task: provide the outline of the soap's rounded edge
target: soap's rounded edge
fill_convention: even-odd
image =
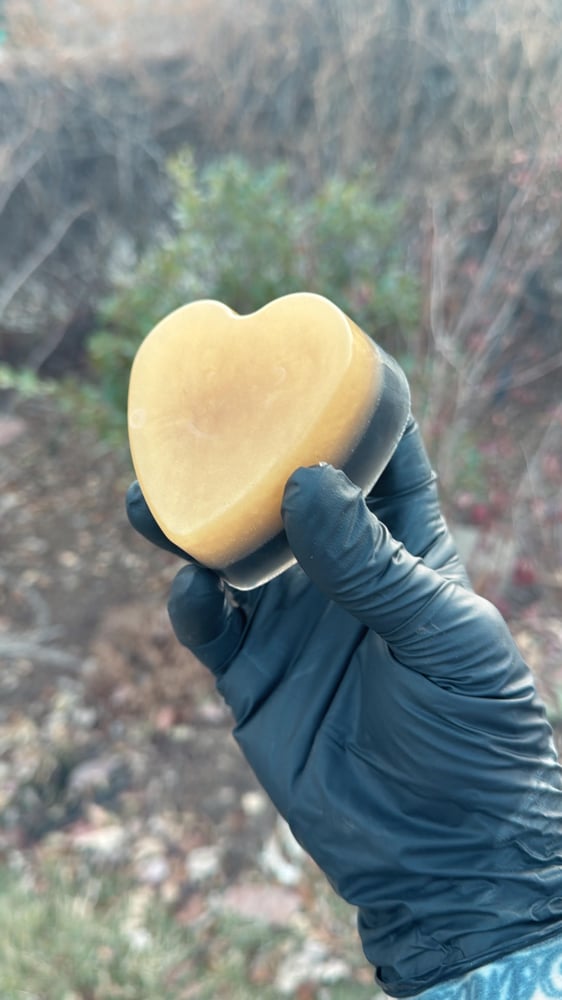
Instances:
[[[210,298],[206,299],[197,299],[183,304],[175,308],[155,324],[146,335],[143,342],[149,339],[153,333],[155,333],[161,328],[168,325],[170,320],[176,317],[181,313],[186,313],[202,306],[211,306],[216,307],[222,312],[226,313],[230,316],[238,318],[239,314],[229,306],[219,300]]]
[[[321,307],[338,319],[346,330],[351,344],[353,328],[360,329],[341,308],[340,306],[320,293],[303,290],[297,291],[287,293],[270,301],[251,313],[243,314],[234,313],[234,316],[239,319],[246,319],[257,316],[261,313],[266,311],[288,300],[304,299],[310,301],[312,300],[321,305]],[[361,329],[362,336],[367,336]]]
[[[279,296],[264,305],[254,312],[259,312],[282,301],[290,299],[303,299],[314,300],[321,303],[332,311],[337,311],[345,320],[349,321],[348,317],[338,305],[320,293],[312,292],[305,290],[298,290]]]
[[[239,590],[251,590],[268,582],[296,564],[296,560],[290,548],[285,532],[281,530],[252,553],[221,568],[215,570],[227,584]]]
[[[411,410],[411,398],[409,385],[406,376],[396,361],[377,344],[372,343],[380,358],[382,378],[377,400],[361,437],[342,467],[348,478],[358,486],[365,496],[371,490],[389,462],[404,432]],[[374,455],[378,455],[378,461],[373,462]]]

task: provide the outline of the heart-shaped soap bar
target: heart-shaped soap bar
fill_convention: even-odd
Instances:
[[[166,536],[195,559],[216,570],[233,585],[245,589],[271,578],[294,561],[283,532],[280,510],[285,483],[296,468],[325,461],[343,469],[366,493],[387,463],[403,431],[409,412],[409,389],[403,372],[339,308],[322,296],[298,292],[276,300],[251,315],[239,316],[222,303],[210,300],[195,301],[166,316],[142,342],[131,368],[128,409],[129,439],[134,467],[148,506]]]

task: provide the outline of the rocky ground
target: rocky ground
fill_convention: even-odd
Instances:
[[[253,778],[230,734],[230,721],[206,671],[173,639],[164,609],[167,589],[178,567],[178,560],[152,549],[129,529],[122,501],[132,473],[126,457],[116,455],[60,414],[48,400],[16,404],[0,421],[0,855],[4,863],[37,869],[53,858],[124,870],[141,892],[157,896],[184,925],[203,928],[210,912],[219,909],[272,926],[297,927],[299,946],[261,964],[249,959],[248,982],[273,982],[280,995],[308,998],[332,996],[329,984],[347,981],[374,998],[372,974],[361,956],[350,910],[335,908],[322,879],[299,850]],[[562,630],[551,604],[548,615],[533,607],[512,627],[536,671],[556,724],[562,709]]]

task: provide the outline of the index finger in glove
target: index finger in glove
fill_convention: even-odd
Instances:
[[[227,667],[238,650],[242,640],[247,619],[241,608],[232,604],[219,577],[210,570],[192,564],[182,568],[173,582],[168,602],[168,611],[175,634],[179,641],[193,652],[201,662],[218,675]]]
[[[402,542],[413,555],[421,556],[427,564],[448,578],[464,586],[470,587],[469,580],[440,508],[437,486],[437,477],[431,465],[417,423],[411,416],[403,435],[390,461],[367,498],[367,506],[387,527],[394,538]]]
[[[283,503],[284,525],[292,549],[302,568],[325,596],[334,601],[384,639],[401,663],[441,682],[446,679],[461,686],[477,683],[490,664],[494,675],[505,651],[507,630],[498,612],[489,604],[432,569],[393,538],[385,526],[368,509],[359,490],[343,474],[328,465],[300,469],[288,480]]]

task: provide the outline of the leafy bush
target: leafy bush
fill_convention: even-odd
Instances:
[[[220,299],[241,314],[251,312],[282,295],[303,290],[321,293],[334,301],[360,325],[395,350],[404,349],[419,316],[417,283],[406,268],[400,244],[401,205],[380,199],[373,170],[364,170],[353,180],[332,179],[309,197],[296,198],[289,168],[279,163],[259,170],[237,157],[225,158],[198,173],[189,153],[173,161],[170,168],[176,189],[175,230],[140,261],[138,268],[104,305],[100,315],[100,330],[89,339],[90,358],[99,380],[99,394],[114,425],[122,428],[130,366],[140,341],[162,316],[189,301],[202,298]]]
[[[0,392],[13,392],[22,398],[27,399],[36,396],[43,396],[54,392],[55,387],[52,381],[40,378],[36,373],[29,369],[19,370],[7,364],[0,363]]]

